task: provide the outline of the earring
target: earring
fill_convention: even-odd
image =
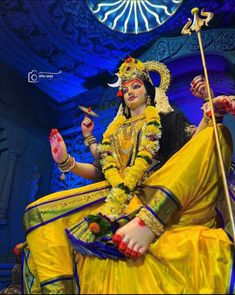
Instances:
[[[151,106],[151,99],[149,95],[147,95],[146,105],[149,106]]]
[[[129,114],[129,111],[126,105],[125,104],[124,110],[124,114],[127,118]]]

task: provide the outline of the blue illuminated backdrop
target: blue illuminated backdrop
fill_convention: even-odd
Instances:
[[[88,6],[92,12],[97,18],[101,22],[106,25],[113,30],[116,30],[123,33],[134,33],[136,34],[144,32],[148,32],[160,26],[172,16],[176,11],[183,1],[184,0],[167,0],[163,1],[155,0],[124,0],[126,1],[120,0],[116,1],[110,0],[104,0],[100,1],[94,0],[87,0]]]
[[[132,14],[135,6],[140,15],[138,22],[138,35],[136,26],[131,33],[129,22],[126,22],[126,34],[116,28],[112,29],[97,19],[88,7],[88,2],[84,0],[0,0],[0,173],[0,290],[1,288],[1,262],[5,270],[9,262],[14,262],[13,248],[16,243],[24,241],[24,235],[22,227],[22,217],[24,208],[31,202],[51,192],[87,185],[88,181],[68,173],[64,182],[60,181],[60,173],[57,166],[53,164],[48,137],[51,128],[58,128],[67,144],[68,152],[80,162],[92,162],[93,160],[88,148],[84,145],[80,125],[84,115],[78,108],[78,105],[90,106],[101,116],[95,119],[95,136],[99,142],[103,132],[114,116],[120,101],[116,96],[117,89],[109,89],[106,83],[112,83],[121,61],[129,55],[139,58],[143,61],[154,59],[166,63],[172,74],[172,82],[168,93],[170,101],[178,108],[194,123],[198,123],[202,111],[200,107],[203,101],[193,98],[189,90],[190,81],[194,76],[202,73],[202,66],[196,33],[189,37],[180,36],[180,32],[190,14],[191,9],[196,6],[214,12],[216,16],[202,35],[211,85],[217,94],[228,94],[235,93],[235,58],[235,29],[234,15],[235,11],[234,0],[211,0],[203,1],[197,0],[177,1],[171,1],[175,6],[168,6],[169,0],[161,0],[168,8],[154,11],[150,3],[156,4],[157,1],[138,0],[159,15],[160,22],[164,22],[163,17],[172,14],[161,27],[155,18],[156,29],[152,29],[153,24],[150,20],[150,13],[142,6],[143,13],[148,19],[148,26],[142,17],[142,27],[140,26],[141,14],[138,4],[132,6]],[[61,73],[51,80],[42,79],[37,83],[28,83],[28,75],[33,71]],[[235,143],[235,117],[227,115],[224,122],[230,127]],[[124,28],[130,9],[130,3],[125,17],[121,18],[116,23]],[[100,18],[104,18],[107,11],[102,6]],[[136,19],[131,18],[134,25]],[[174,12],[178,5],[178,11]],[[99,8],[94,6],[94,10]]]

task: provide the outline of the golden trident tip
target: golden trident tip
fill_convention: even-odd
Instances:
[[[200,28],[205,25],[208,26],[208,24],[213,17],[214,15],[214,13],[204,11],[204,7],[201,11],[201,12],[198,10],[200,9],[196,7],[191,10],[191,13],[194,17],[193,21],[189,18],[188,17],[188,22],[186,23],[181,32],[184,35],[191,35],[191,34],[193,31],[198,32],[202,29]],[[199,11],[200,13],[200,17],[199,15]],[[202,18],[200,18],[201,15]]]
[[[199,12],[199,8],[195,7],[197,8],[193,8],[191,11],[191,14],[194,15],[194,13],[198,13]]]

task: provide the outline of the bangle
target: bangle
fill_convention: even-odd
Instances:
[[[58,163],[58,165],[62,165],[66,164],[69,160],[70,156],[68,153],[67,156],[66,160],[60,163]]]
[[[70,161],[71,157],[69,154],[68,155],[67,159],[63,162],[62,163],[58,163],[58,166],[61,168],[63,168],[67,166]]]
[[[65,173],[71,171],[75,166],[76,162],[74,157],[72,157],[69,155],[67,163],[62,165],[60,164],[59,163],[58,168],[62,173],[60,179],[63,180],[65,179]]]
[[[96,143],[96,139],[93,135],[89,135],[91,136],[86,137],[84,141],[85,146],[89,146],[94,143]]]

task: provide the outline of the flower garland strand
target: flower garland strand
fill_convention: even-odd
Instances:
[[[132,193],[141,180],[145,172],[151,163],[153,158],[159,149],[159,140],[161,136],[161,132],[160,117],[156,108],[152,106],[148,106],[145,110],[146,122],[144,128],[143,135],[134,164],[130,167],[127,167],[124,171],[124,178],[122,178],[119,172],[120,165],[113,156],[113,153],[111,147],[111,137],[123,124],[126,120],[126,117],[122,115],[118,116],[109,126],[104,134],[100,149],[101,158],[100,163],[106,179],[110,184],[112,188],[107,197],[105,206],[102,209],[102,213],[112,219],[118,218],[122,214],[123,210],[131,199],[132,197]]]

